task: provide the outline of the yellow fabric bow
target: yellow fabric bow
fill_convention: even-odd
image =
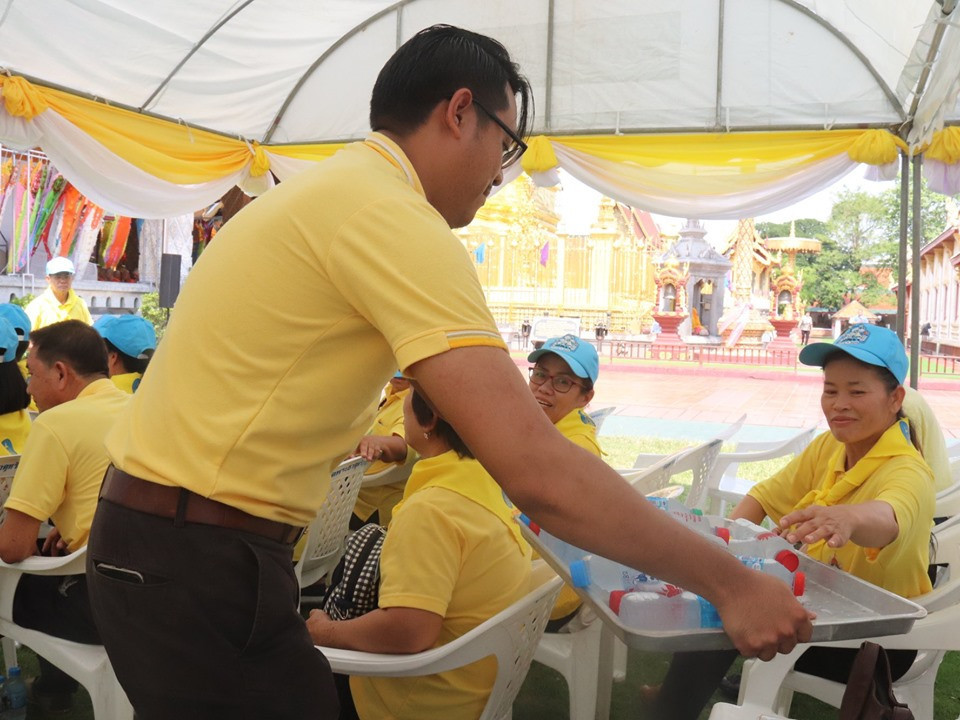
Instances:
[[[27,120],[31,120],[37,115],[48,109],[49,105],[38,89],[21,76],[0,76],[0,86],[3,90],[3,97],[6,110],[11,116],[22,117]]]

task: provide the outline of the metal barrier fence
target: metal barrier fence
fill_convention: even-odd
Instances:
[[[789,348],[736,347],[731,348],[715,345],[653,343],[633,340],[608,340],[601,343],[600,354],[606,353],[611,363],[620,360],[642,360],[696,363],[700,366],[707,364],[730,364],[772,366],[797,368],[797,350]]]
[[[960,374],[960,357],[954,356],[920,354],[920,375],[947,375]]]

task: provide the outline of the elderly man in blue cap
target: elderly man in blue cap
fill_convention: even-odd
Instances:
[[[141,317],[133,315],[113,316],[101,316],[93,325],[104,339],[107,348],[110,378],[118,388],[129,394],[136,392],[142,377],[156,348],[157,342],[155,331],[151,323]]]
[[[46,263],[47,290],[27,305],[26,312],[30,320],[32,329],[38,329],[59,322],[71,319],[79,320],[89,325],[93,323],[92,317],[84,300],[78,296],[72,288],[75,271],[74,264],[68,258],[57,256]]]

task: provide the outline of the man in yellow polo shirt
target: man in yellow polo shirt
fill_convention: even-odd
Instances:
[[[371,98],[371,135],[268,191],[227,223],[184,284],[167,332],[132,403],[106,440],[111,460],[91,534],[87,573],[94,613],[117,676],[140,717],[336,718],[338,705],[328,664],[315,648],[297,611],[298,590],[291,562],[293,543],[325,499],[332,467],[353,449],[373,418],[381,388],[397,367],[413,378],[517,506],[549,530],[583,548],[646,570],[708,598],[717,606],[736,645],[746,654],[770,657],[811,636],[810,617],[780,581],[749,569],[652,507],[603,462],[563,438],[543,414],[506,351],[468,253],[449,228],[467,225],[523,149],[532,92],[505,49],[493,39],[451,26],[435,26],[414,35],[385,64]]]
[[[37,553],[37,538],[41,523],[50,517],[55,527],[42,548],[51,554],[76,551],[86,544],[103,475],[109,462],[102,440],[129,398],[107,379],[106,348],[98,333],[83,322],[70,320],[32,331],[28,364],[31,374],[29,389],[40,411],[27,439],[6,505],[6,518],[0,529],[0,558],[5,562],[18,562]],[[24,575],[17,586],[13,612],[15,623],[80,643],[100,643],[90,612],[85,577]],[[48,709],[67,708],[78,683],[41,658],[42,673],[34,687],[34,694]]]
[[[46,277],[49,288],[27,305],[26,312],[30,320],[32,329],[37,329],[70,319],[75,319],[92,325],[92,318],[84,300],[78,296],[72,288],[75,271],[72,261],[65,257],[55,257],[46,263]]]

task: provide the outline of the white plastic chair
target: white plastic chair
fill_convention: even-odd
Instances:
[[[715,703],[712,708],[709,716],[709,720],[790,720],[781,715],[772,715],[769,710],[761,707],[750,705],[736,705],[725,703]]]
[[[603,626],[597,618],[591,623],[573,632],[547,633],[541,638],[535,657],[537,661],[559,672],[567,683],[569,691],[570,720],[591,720],[595,717],[601,685],[606,693],[611,681],[624,679],[626,671],[627,647],[614,637],[612,662],[600,662]],[[722,440],[714,439],[695,447],[686,449],[664,458],[651,467],[635,471],[627,480],[639,491],[645,494],[664,488],[673,476],[692,470],[696,476],[707,473],[719,454]],[[585,608],[580,612],[590,612]]]
[[[932,592],[914,600],[928,611],[928,615],[916,621],[908,634],[868,638],[888,649],[912,649],[918,651],[917,658],[905,675],[894,682],[893,689],[898,699],[908,704],[917,720],[932,720],[934,712],[934,687],[938,670],[946,651],[960,651],[960,517],[933,529],[937,541],[936,562],[948,564],[949,573]],[[793,665],[808,645],[801,645],[788,655],[782,655],[767,663],[752,661],[745,663],[741,682],[740,703],[761,706],[783,714],[788,713],[794,692],[810,695],[835,707],[839,707],[846,685],[792,670]],[[862,639],[821,644],[839,647],[859,647]]]
[[[531,578],[531,593],[467,633],[447,644],[419,653],[403,655],[368,653],[324,647],[318,647],[327,658],[334,672],[346,674],[390,677],[431,675],[465,666],[492,655],[497,658],[497,674],[492,690],[479,720],[498,720],[511,718],[513,703],[526,675],[538,641],[542,635],[562,582],[544,562],[534,566]]]
[[[599,433],[602,426],[608,416],[615,414],[618,409],[616,406],[611,406],[602,408],[589,413],[588,414],[591,419],[594,423],[596,427],[596,432]]]
[[[301,588],[313,585],[334,569],[343,554],[345,539],[349,532],[349,522],[363,479],[364,469],[370,464],[364,458],[356,457],[343,461],[331,474],[330,488],[325,500],[307,531],[307,539],[302,551],[300,560],[294,567]]]
[[[718,439],[725,443],[729,440],[741,430],[747,416],[743,414],[733,423],[722,429],[717,431],[709,440]],[[650,467],[662,460],[671,456],[666,454],[650,453],[641,453],[636,456],[633,467],[635,469],[641,469]],[[629,471],[620,470],[621,474],[625,474]]]
[[[742,442],[737,444],[733,452],[720,454],[711,472],[705,476],[705,482],[699,483],[694,480],[689,497],[689,506],[703,509],[706,513],[725,515],[727,503],[737,503],[749,491],[755,481],[738,477],[738,470],[742,464],[768,460],[799,453],[809,444],[816,430],[815,426],[802,430],[783,440],[770,442]]]
[[[405,482],[408,478],[418,457],[416,453],[408,448],[407,458],[403,464],[394,464],[376,473],[364,475],[361,485],[363,489],[398,483]]]
[[[20,458],[19,454],[0,457],[0,505],[4,504],[9,494],[11,487],[13,478],[19,465]],[[4,521],[6,512],[5,508],[0,508],[0,525]]]
[[[95,720],[132,720],[133,710],[115,675],[103,646],[78,643],[51,636],[39,631],[21,627],[13,621],[13,602],[17,585],[22,574],[49,575],[84,575],[86,547],[62,557],[30,557],[17,564],[0,563],[0,632],[4,637],[4,652],[8,669],[17,663],[13,641],[26,645],[83,685],[91,697]]]

